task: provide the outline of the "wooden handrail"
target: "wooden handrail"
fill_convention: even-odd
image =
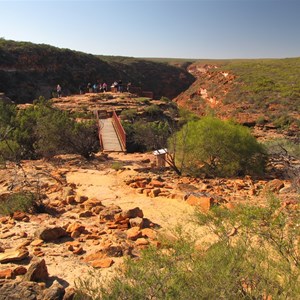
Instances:
[[[120,121],[120,120],[115,111],[113,111],[112,120],[113,118],[113,124],[115,127],[116,132],[120,141],[121,145],[123,151],[126,151],[126,134],[124,129]]]

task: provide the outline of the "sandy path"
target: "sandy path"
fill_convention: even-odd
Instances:
[[[67,174],[67,181],[70,183],[75,183],[77,186],[77,193],[87,196],[90,198],[95,197],[102,200],[102,203],[106,206],[112,204],[118,205],[123,209],[129,209],[138,206],[143,210],[145,217],[164,228],[174,228],[179,223],[186,223],[189,215],[193,213],[193,208],[185,203],[183,200],[173,199],[162,197],[151,198],[144,195],[138,194],[132,189],[124,183],[124,178],[133,172],[130,171],[119,173],[115,171],[110,172],[106,171],[82,170],[78,170],[78,171]]]

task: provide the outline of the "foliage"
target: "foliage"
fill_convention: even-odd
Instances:
[[[184,125],[181,130],[172,137],[169,141],[170,152],[174,152],[176,156],[176,165],[182,173],[197,175],[202,172],[208,175],[223,176],[230,176],[242,174],[258,174],[263,171],[265,160],[264,149],[251,134],[247,128],[240,125],[235,124],[230,121],[225,121],[212,117],[205,117],[198,121],[191,121]]]
[[[246,100],[250,103],[254,101],[258,107],[265,106],[266,108],[270,104],[276,103],[290,112],[293,111],[299,112],[300,106],[300,79],[299,74],[300,58],[288,58],[284,59],[267,59],[245,60],[232,60],[225,63],[222,68],[225,72],[228,71],[236,75],[237,79],[235,87],[225,96],[225,101],[230,102],[240,99]]]
[[[138,97],[133,99],[135,100],[135,101],[141,104],[145,105],[149,105],[150,103],[150,101],[151,99],[147,97]]]
[[[151,105],[145,108],[145,112],[150,116],[148,117],[155,118],[156,118],[162,115],[163,113],[161,109],[160,110],[159,106],[155,105]]]
[[[286,113],[287,114],[282,114],[279,116],[274,118],[273,123],[274,126],[278,128],[285,129],[286,129],[293,123],[294,119]]]
[[[0,141],[0,161],[4,162],[5,160],[16,161],[18,160],[21,155],[21,150],[20,146],[16,141],[10,140],[5,139],[4,141]]]
[[[296,159],[300,159],[300,144],[288,139],[284,138],[273,138],[275,139],[270,139],[264,142],[264,144],[267,150],[270,155],[278,155],[278,154],[282,155],[286,154],[295,157]]]
[[[67,112],[61,111],[52,107],[52,103],[41,96],[33,105],[23,110],[18,111],[11,119],[1,123],[1,116],[10,111],[5,107],[0,108],[0,131],[2,134],[2,142],[0,139],[0,157],[4,160],[17,160],[21,158],[32,159],[42,157],[49,158],[57,154],[66,153],[75,153],[80,154],[86,158],[90,158],[94,152],[98,152],[99,146],[96,123],[86,120],[79,123]]]
[[[133,124],[134,136],[133,138],[135,143],[142,145],[148,150],[153,150],[163,148],[167,145],[167,140],[170,135],[169,123],[161,121],[150,122],[146,122],[141,120]]]
[[[180,120],[179,122],[181,126],[185,124],[190,121],[195,121],[199,120],[199,117],[197,115],[190,111],[186,109],[182,108],[180,108],[179,111],[179,116]]]
[[[122,169],[123,167],[123,163],[119,161],[116,161],[112,163],[111,168],[117,171]]]
[[[135,109],[125,109],[127,110],[122,110],[121,115],[120,113],[121,118],[127,120],[134,121],[137,116],[137,110]]]
[[[93,157],[94,153],[98,152],[99,150],[98,129],[94,121],[86,121],[84,122],[74,122],[68,135],[67,142],[69,146],[70,153],[81,154],[84,158],[89,159]]]
[[[110,279],[105,278],[96,272],[85,278],[81,278],[76,282],[77,292],[75,299],[162,299],[260,299],[297,299],[300,289],[298,282],[300,274],[299,257],[299,223],[299,211],[295,209],[292,213],[285,209],[281,209],[279,201],[273,197],[266,207],[248,206],[240,206],[235,210],[229,211],[224,208],[216,208],[208,214],[199,213],[196,217],[197,224],[211,229],[213,234],[218,236],[217,242],[203,247],[195,247],[195,239],[181,232],[177,237],[176,241],[162,240],[159,248],[151,247],[142,252],[142,256],[138,260],[127,259],[124,266]],[[230,233],[233,229],[238,233],[234,237]]]
[[[27,212],[33,209],[36,203],[34,194],[33,194],[29,192],[23,192],[20,192],[9,195],[6,199],[0,199],[0,215],[8,215],[13,213],[17,211]]]
[[[160,100],[165,102],[168,103],[172,101],[167,97],[163,96],[160,98]]]
[[[121,112],[122,125],[126,133],[126,147],[128,152],[140,152],[167,147],[167,140],[171,134],[177,128],[178,118],[178,107],[171,102],[163,105],[164,107],[153,104],[150,101],[149,106],[145,107],[143,112],[135,109],[128,109]]]

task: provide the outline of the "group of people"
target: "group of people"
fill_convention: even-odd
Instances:
[[[80,85],[79,88],[79,92],[80,94],[84,94],[86,90],[86,92],[91,93],[106,92],[108,91],[108,87],[106,82],[101,83],[96,83],[94,84],[88,83],[85,90],[84,85]],[[121,94],[124,90],[124,87],[121,79],[118,81],[114,81],[110,87],[111,91],[114,92],[121,92]],[[128,91],[126,92],[130,92],[131,82],[128,82],[126,90]]]
[[[107,92],[108,90],[108,86],[106,82],[105,81],[102,83],[93,83],[95,84],[88,83],[86,87],[85,86],[81,84],[79,87],[79,92],[80,94],[84,94],[86,92],[90,93]],[[121,93],[124,91],[124,87],[121,79],[118,81],[114,81],[110,88],[111,88],[111,91],[115,92],[119,92]],[[60,84],[59,83],[56,87],[57,98],[61,98],[62,96],[62,88]],[[127,89],[126,87],[127,92],[130,92],[131,82],[127,82]]]
[[[102,82],[104,83],[94,83],[93,85],[90,83],[87,84],[86,91],[90,93],[107,92],[107,86],[106,82]],[[84,86],[82,85],[80,85],[79,88],[79,92],[80,94],[84,94],[85,92]]]

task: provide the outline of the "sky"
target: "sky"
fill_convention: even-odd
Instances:
[[[181,58],[207,59],[246,58],[273,58],[300,57],[300,0],[74,0],[67,0],[63,1],[53,0],[28,1],[24,0],[0,0],[0,37],[10,40],[21,41],[27,41],[40,44],[47,44],[61,48],[66,48],[91,54],[138,57]]]

